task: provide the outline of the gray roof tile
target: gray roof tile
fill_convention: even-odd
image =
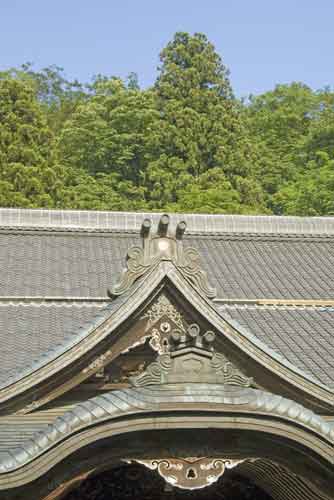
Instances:
[[[1,353],[0,376],[0,386],[24,370],[30,371],[36,361],[40,362],[43,354],[46,362],[49,351],[57,349],[64,350],[71,340],[75,340],[81,330],[89,328],[100,315],[108,313],[110,306],[103,304],[66,305],[44,304],[0,304],[0,337]]]
[[[301,237],[297,236],[287,238],[282,236],[230,235],[218,235],[212,236],[187,238],[186,243],[206,252],[210,257],[203,259],[203,265],[206,269],[211,283],[217,288],[218,296],[222,298],[235,299],[309,299],[322,300],[334,298],[334,238]]]
[[[315,307],[259,306],[254,305],[250,306],[224,305],[219,306],[219,312],[227,319],[231,318],[249,331],[269,347],[302,370],[317,379],[324,384],[334,388],[334,307],[323,308]]]
[[[203,266],[207,271],[212,285],[217,287],[218,297],[234,299],[334,299],[334,237],[295,237],[221,234],[208,236],[186,236],[185,245],[195,246],[201,254]],[[124,265],[127,248],[141,243],[136,235],[124,233],[83,233],[15,232],[1,231],[0,236],[0,296],[27,296],[104,297],[108,288],[115,284]]]

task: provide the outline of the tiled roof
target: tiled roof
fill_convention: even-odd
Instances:
[[[311,307],[236,305],[221,305],[218,309],[225,318],[234,320],[236,325],[244,327],[269,347],[299,368],[324,384],[334,388],[334,307]]]
[[[301,236],[290,237],[266,235],[236,235],[223,234],[187,239],[187,243],[197,248],[203,258],[202,262],[209,276],[209,280],[217,289],[218,297],[232,299],[334,299],[334,238],[301,237]]]
[[[158,214],[128,214],[100,212],[20,210],[0,209],[0,342],[1,348],[0,383],[30,367],[45,353],[55,352],[89,326],[104,311],[108,288],[116,283],[124,266],[126,253],[129,247],[140,244],[138,230],[145,215],[157,220]],[[218,298],[231,301],[268,299],[277,300],[321,301],[334,300],[334,218],[307,218],[179,215],[172,216],[172,223],[185,217],[188,227],[184,241],[185,246],[193,246],[199,251],[211,285],[216,287]],[[325,343],[332,349],[334,315],[330,309],[288,310],[272,308],[268,310],[273,316],[272,322],[260,321],[265,309],[241,309],[237,307],[229,313],[269,346],[323,382],[333,385],[334,378],[332,361]],[[57,297],[60,301],[47,301],[44,297]]]
[[[55,357],[58,351],[62,352],[72,342],[77,341],[81,333],[91,328],[96,321],[102,321],[103,316],[110,313],[111,306],[104,303],[57,303],[24,303],[8,304],[0,303],[0,336],[1,352],[0,375],[0,387],[17,378],[18,374],[26,374],[46,361],[48,357]]]
[[[258,235],[218,234],[210,235],[186,236],[184,245],[190,245],[198,249],[202,257],[202,264],[207,271],[212,285],[217,287],[218,297],[236,299],[260,299],[265,298],[288,299],[334,299],[334,237],[315,237]],[[124,266],[126,253],[129,247],[140,243],[139,238],[133,234],[108,232],[104,233],[64,233],[8,231],[1,230],[0,235],[0,296],[53,296],[76,297],[106,297],[106,290],[118,281],[119,274]]]
[[[0,275],[0,296],[48,296],[71,297],[107,297],[107,289],[118,280],[119,274],[124,266],[126,252],[130,246],[139,242],[135,236],[110,233],[103,235],[87,233],[82,234],[70,233],[65,234],[57,233],[52,234],[43,232],[33,233],[23,233],[15,231],[9,234],[0,230],[0,267],[2,271]]]

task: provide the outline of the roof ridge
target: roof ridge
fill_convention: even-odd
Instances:
[[[278,240],[282,242],[297,240],[303,240],[315,242],[319,241],[323,242],[327,239],[331,243],[334,237],[334,233],[321,233],[317,232],[309,233],[260,232],[216,231],[197,231],[188,229],[187,233],[183,236],[185,241],[195,237],[204,238],[212,240],[218,240],[222,239],[229,240],[249,241],[250,239],[260,241],[274,241]],[[21,226],[17,225],[15,226],[0,226],[0,234],[11,235],[18,235],[22,236],[27,235],[43,236],[47,235],[58,236],[80,236],[87,235],[99,237],[108,237],[129,238],[139,237],[139,233],[138,229],[125,229],[77,227]]]
[[[65,228],[74,230],[79,228],[104,230],[108,229],[126,231],[139,231],[143,220],[148,217],[156,223],[162,214],[155,212],[125,212],[74,210],[55,210],[8,208],[0,208],[0,226],[4,227],[37,228]],[[186,214],[174,213],[172,217],[172,224],[176,224],[182,220],[186,221],[189,232],[215,233],[220,232],[237,233],[300,234],[321,234],[334,235],[334,217],[308,217],[268,215],[192,214]]]
[[[250,299],[223,299],[217,298],[213,300],[219,306],[238,307],[273,308],[309,308],[313,309],[322,308],[334,308],[334,299],[325,300],[319,299]]]
[[[106,296],[102,297],[93,297],[86,296],[88,297],[68,296],[70,297],[62,296],[0,296],[0,306],[4,304],[27,304],[25,305],[34,304],[41,304],[39,305],[48,304],[60,304],[64,303],[69,304],[80,304],[80,303],[89,305],[99,303],[110,303],[111,301],[110,297]]]

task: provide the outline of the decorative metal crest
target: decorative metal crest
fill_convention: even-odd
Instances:
[[[169,228],[170,217],[164,213],[161,217],[156,234],[151,235],[151,222],[148,218],[143,221],[141,229],[142,247],[133,247],[128,250],[127,257],[127,266],[122,275],[119,283],[115,285],[112,289],[108,290],[108,294],[112,297],[120,295],[126,292],[137,279],[152,269],[161,261],[172,261],[187,279],[193,283],[200,292],[209,298],[213,298],[217,295],[215,289],[210,287],[205,271],[201,268],[200,255],[196,249],[190,247],[183,249],[183,236],[186,229],[186,223],[182,221],[178,223],[174,235]]]
[[[186,458],[174,458],[143,460],[135,460],[152,470],[156,470],[165,481],[173,486],[183,489],[192,490],[204,488],[216,482],[224,473],[226,469],[231,469],[238,465],[241,461],[218,458],[211,458],[201,457],[199,458],[190,457]]]
[[[144,338],[150,338],[149,342],[152,348],[160,354],[168,352],[169,340],[170,333],[173,325],[185,333],[186,329],[185,327],[186,323],[182,315],[170,301],[166,295],[161,294],[155,302],[140,319],[146,319],[147,321],[145,329],[145,334]]]
[[[240,370],[224,357],[222,354],[215,352],[212,345],[215,339],[215,334],[211,331],[207,331],[202,335],[198,324],[193,324],[188,327],[186,332],[176,329],[172,330],[169,336],[168,347],[167,351],[159,355],[156,360],[148,365],[145,371],[138,375],[129,379],[132,385],[137,387],[149,385],[171,384],[178,383],[204,383],[234,385],[244,387],[250,387],[253,382],[252,378],[245,377]]]
[[[147,311],[140,319],[147,319],[147,323],[145,331],[147,331],[165,316],[167,318],[171,320],[176,326],[182,330],[184,330],[184,324],[183,319],[181,314],[164,294],[161,294],[156,301]]]

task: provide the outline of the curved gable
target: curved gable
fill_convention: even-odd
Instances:
[[[234,360],[249,371],[259,386],[307,402],[316,408],[331,412],[333,408],[333,393],[331,387],[334,374],[331,351],[334,347],[331,297],[333,284],[331,265],[334,227],[332,219],[318,221],[298,219],[215,216],[184,216],[193,231],[186,237],[181,216],[176,216],[171,226],[176,235],[171,237],[168,229],[159,223],[157,236],[146,238],[142,228],[143,250],[139,247],[128,260],[128,269],[123,274],[125,288],[116,286],[122,260],[130,244],[140,241],[132,232],[144,215],[117,214],[94,222],[94,215],[73,227],[76,214],[68,214],[69,219],[53,218],[53,212],[49,214],[49,222],[41,232],[38,228],[43,213],[27,211],[21,217],[20,234],[16,234],[18,226],[17,212],[1,212],[0,216],[13,215],[0,235],[29,242],[17,245],[16,253],[24,285],[30,283],[24,276],[25,267],[35,280],[34,287],[28,290],[33,294],[40,290],[51,295],[0,297],[0,321],[6,355],[0,390],[0,412],[11,408],[31,410],[77,385],[115,358],[127,345],[121,334],[126,325],[132,325],[133,336],[140,335],[133,326],[142,312],[165,287],[182,308],[190,308],[193,314],[209,324],[219,333],[219,342]],[[160,253],[159,238],[171,245],[170,254]],[[51,275],[44,266],[39,274],[38,265],[43,260],[53,265]],[[105,287],[107,283],[118,297],[110,301]],[[103,293],[93,283],[103,283],[104,295],[94,297],[92,293]],[[8,277],[2,282],[16,287],[18,282]],[[10,258],[5,270],[11,270],[12,254]],[[112,258],[110,270],[104,257]],[[215,285],[218,296],[213,300],[214,293],[211,285]],[[52,290],[65,294],[52,297]],[[108,232],[111,225],[117,234]],[[158,216],[153,214],[153,221],[159,221]],[[311,236],[316,227],[319,234]],[[22,402],[12,406],[15,399]],[[105,268],[98,268],[102,261]],[[50,230],[58,225],[57,231]]]
[[[269,348],[244,328],[239,328],[220,313],[214,302],[203,297],[173,264],[162,262],[137,284],[133,286],[126,296],[122,296],[115,300],[114,311],[109,305],[105,310],[106,315],[95,325],[72,340],[72,345],[64,344],[54,357],[42,357],[35,370],[8,386],[0,390],[0,397],[5,401],[16,397],[22,392],[32,390],[37,384],[46,383],[50,377],[70,366],[79,367],[72,378],[62,384],[63,392],[80,383],[132,345],[140,340],[140,335],[147,338],[148,334],[142,331],[138,334],[134,328],[133,336],[123,340],[121,332],[123,324],[143,313],[143,306],[147,308],[147,300],[151,302],[153,297],[163,289],[167,289],[169,294],[184,301],[218,333],[217,341],[228,354],[245,366],[251,375],[254,369],[256,382],[266,384],[266,378],[262,373],[271,374],[270,384],[277,384],[278,389],[290,395],[295,394],[295,399],[305,398],[313,401],[313,404],[331,408],[333,403],[333,391],[294,366]],[[104,352],[94,351],[104,340],[109,338],[108,344],[104,344]],[[94,368],[87,371],[81,367],[89,365]],[[90,351],[95,352],[94,357],[87,357]],[[97,357],[101,359],[101,363],[93,363]],[[60,394],[59,388],[55,388],[55,396]],[[82,357],[87,360],[85,365],[81,364]],[[41,404],[45,404],[45,396],[41,400]],[[106,351],[110,352],[108,356],[103,356]],[[39,404],[35,401],[34,409]],[[52,399],[50,393],[47,400]]]

